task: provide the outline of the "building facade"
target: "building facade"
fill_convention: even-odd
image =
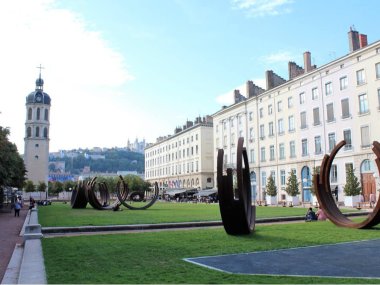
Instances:
[[[271,174],[278,188],[277,202],[289,199],[285,191],[286,183],[290,172],[295,170],[300,186],[300,199],[306,202],[312,200],[311,189],[311,181],[313,172],[318,170],[324,155],[330,153],[338,141],[345,140],[347,144],[338,154],[332,165],[330,176],[331,189],[338,187],[338,201],[344,201],[343,188],[346,182],[346,172],[348,168],[354,169],[355,174],[362,182],[364,199],[368,201],[370,195],[375,194],[379,197],[378,171],[375,167],[371,145],[374,140],[380,140],[380,129],[377,125],[380,119],[380,40],[367,46],[367,37],[352,30],[348,33],[349,39],[350,53],[321,67],[311,66],[310,52],[304,52],[304,67],[299,66],[293,62],[289,62],[289,79],[285,80],[271,71],[266,72],[266,91],[248,81],[246,85],[246,97],[242,96],[239,91],[235,89],[235,103],[213,114],[214,130],[214,177],[216,177],[216,155],[218,149],[223,148],[225,167],[235,167],[237,138],[243,137],[249,158],[251,177],[251,191],[255,200],[264,200],[267,180]]]
[[[158,182],[160,189],[173,188],[192,188],[205,189],[214,187],[213,158],[214,153],[213,142],[213,125],[211,116],[202,118],[198,117],[194,122],[188,120],[183,127],[177,127],[173,135],[166,137],[162,137],[158,138],[156,143],[148,145],[145,149],[145,180],[152,183]]]
[[[31,92],[26,98],[26,111],[25,132],[25,136],[24,140],[25,144],[24,155],[24,161],[27,172],[27,179],[32,181],[36,185],[40,182],[48,183],[49,143],[50,113],[51,99],[49,95],[43,91],[44,82],[40,75],[36,82],[36,86],[35,91]]]

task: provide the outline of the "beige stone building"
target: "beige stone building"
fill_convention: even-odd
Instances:
[[[218,111],[212,115],[214,124],[214,179],[216,179],[216,158],[218,149],[223,148],[225,167],[235,167],[236,159],[236,145],[238,137],[243,137],[249,158],[251,177],[251,190],[255,200],[264,200],[267,180],[271,174],[278,188],[277,202],[284,201],[289,198],[284,190],[290,171],[294,170],[300,183],[300,201],[309,201],[313,199],[310,191],[313,169],[320,166],[324,155],[329,154],[338,141],[346,140],[347,144],[338,154],[332,166],[330,177],[332,188],[338,187],[337,200],[344,201],[343,187],[346,182],[346,172],[348,168],[353,168],[357,177],[361,180],[363,187],[363,199],[368,200],[372,193],[379,198],[379,175],[374,163],[374,156],[371,149],[372,140],[380,140],[380,129],[378,125],[380,118],[380,40],[368,45],[366,35],[362,35],[351,29],[348,34],[349,42],[349,54],[319,67],[312,65],[310,52],[304,52],[304,66],[302,67],[293,62],[288,63],[289,77],[286,81],[271,71],[266,71],[266,86],[265,90],[248,81],[246,85],[246,96],[242,96],[240,90],[235,90],[235,103]]]
[[[158,182],[160,189],[173,188],[190,188],[205,189],[214,187],[214,175],[213,171],[214,167],[213,160],[214,151],[213,144],[213,125],[211,116],[202,118],[198,117],[194,122],[188,120],[183,127],[177,127],[173,135],[158,138],[156,143],[148,145],[145,149],[145,180],[153,183]]]

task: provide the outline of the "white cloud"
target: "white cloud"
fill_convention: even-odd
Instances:
[[[261,60],[268,63],[276,63],[283,62],[294,61],[295,57],[293,54],[288,51],[278,51],[280,52],[273,53],[262,57]]]
[[[52,97],[50,139],[50,149],[101,146],[118,146],[125,145],[128,136],[125,132],[127,128],[115,130],[121,123],[131,121],[139,115],[135,112],[126,111],[126,104],[122,104],[129,95],[122,91],[122,87],[133,78],[125,66],[123,55],[114,50],[102,37],[101,33],[90,30],[83,19],[78,15],[68,10],[56,8],[54,0],[14,0],[10,1],[0,1],[0,33],[2,40],[0,58],[1,65],[0,74],[2,81],[2,90],[0,94],[0,126],[10,127],[11,133],[10,140],[15,143],[22,154],[24,144],[25,98],[35,87],[34,83],[39,71],[36,67],[41,64],[46,68],[42,70],[42,77],[45,81],[44,90]],[[139,131],[137,126],[129,131],[137,135]],[[110,145],[109,138],[112,134],[114,145]]]
[[[233,7],[236,9],[245,10],[247,14],[247,16],[252,17],[260,17],[269,15],[272,16],[289,13],[291,12],[291,8],[289,6],[294,0],[232,0]]]

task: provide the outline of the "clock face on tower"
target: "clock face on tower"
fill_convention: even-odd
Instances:
[[[42,102],[42,94],[37,94],[35,98],[36,102]]]

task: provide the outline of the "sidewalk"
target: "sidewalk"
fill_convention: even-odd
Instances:
[[[29,206],[25,205],[20,211],[20,217],[14,217],[14,211],[7,213],[0,213],[0,267],[0,282],[3,278],[6,270],[15,248],[16,244],[22,244],[24,239],[20,235],[21,230],[28,212],[28,207]]]

